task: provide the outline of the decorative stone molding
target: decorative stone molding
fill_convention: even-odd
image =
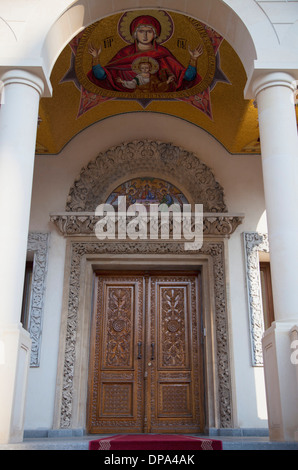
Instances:
[[[182,191],[187,187],[187,192],[192,200],[203,205],[206,212],[227,212],[222,188],[215,179],[211,170],[192,153],[172,144],[147,140],[124,143],[98,155],[96,159],[83,168],[70,190],[66,205],[66,211],[75,212],[94,212],[98,204],[104,203],[113,189],[118,185],[120,180],[124,182],[135,176],[157,176],[174,182]]]
[[[63,379],[59,412],[60,427],[64,429],[72,428],[73,404],[75,391],[74,386],[75,364],[81,359],[76,357],[76,345],[79,320],[78,316],[80,297],[80,283],[82,282],[81,267],[83,261],[89,255],[153,255],[182,254],[186,256],[183,243],[179,243],[115,242],[106,243],[102,242],[71,240],[69,289],[66,324],[66,333],[63,357]],[[212,259],[215,302],[215,342],[216,354],[215,361],[218,402],[219,428],[233,428],[231,402],[231,383],[229,357],[227,309],[226,294],[226,286],[224,262],[224,241],[210,242],[205,243],[199,253],[207,256]],[[187,256],[194,257],[194,251]]]
[[[47,271],[48,257],[48,245],[49,235],[46,233],[34,233],[30,232],[28,236],[27,252],[34,252],[32,283],[30,304],[29,311],[29,332],[32,341],[30,367],[39,367],[40,363],[40,353],[42,329],[45,292],[45,284]]]
[[[263,366],[263,361],[262,338],[264,331],[264,323],[262,303],[259,262],[259,257],[258,252],[269,252],[269,248],[268,235],[255,232],[243,232],[245,252],[246,266],[246,277],[247,283],[248,301],[252,355],[252,366]]]
[[[95,214],[82,212],[75,213],[65,212],[67,213],[53,214],[50,215],[50,219],[56,226],[60,233],[64,236],[95,235],[95,226],[100,217],[95,216]],[[243,221],[243,215],[224,214],[213,213],[211,214],[204,214],[203,221],[203,236],[229,237]],[[169,230],[170,237],[173,233],[173,226],[170,219]],[[192,230],[194,230],[195,221],[193,216],[192,221]],[[149,219],[148,221],[148,240],[149,238]],[[161,233],[161,228],[159,223],[159,233]],[[116,235],[117,233],[117,223],[116,225]]]
[[[214,370],[218,401],[215,409],[219,428],[232,428],[232,407],[228,336],[224,244],[224,239],[230,236],[242,222],[243,215],[228,214],[224,199],[223,189],[216,181],[211,170],[193,154],[170,143],[155,142],[150,140],[142,140],[122,144],[100,154],[83,169],[71,188],[66,202],[66,213],[51,214],[50,218],[62,235],[70,238],[69,243],[69,287],[67,305],[65,312],[65,338],[62,356],[63,374],[61,370],[61,393],[57,407],[57,424],[63,429],[70,429],[75,421],[76,405],[76,392],[75,387],[76,371],[81,359],[76,356],[77,335],[80,334],[80,289],[83,282],[81,270],[87,257],[122,255],[127,256],[142,255],[146,256],[163,255],[204,256],[208,258],[212,267],[212,286],[214,293],[215,324],[211,330],[215,332],[214,345],[215,362]],[[107,200],[112,191],[119,185],[136,177],[157,177],[173,183],[187,198],[190,204],[204,204],[203,228],[204,244],[200,250],[187,252],[182,239],[178,241],[171,238],[173,228],[170,221],[170,236],[168,241],[143,241],[100,241],[95,238],[95,225],[100,218],[95,215],[96,207]]]

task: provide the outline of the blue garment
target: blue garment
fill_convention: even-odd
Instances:
[[[102,80],[106,78],[106,73],[102,66],[98,64],[98,65],[93,66],[92,69],[94,75],[98,80]]]
[[[185,80],[190,81],[194,80],[196,76],[197,72],[196,67],[189,65],[186,70],[184,77]]]
[[[93,65],[92,69],[94,76],[99,80],[104,80],[106,77],[106,73],[104,69],[103,69],[101,65],[98,64],[94,66]],[[196,76],[197,72],[196,67],[189,65],[186,70],[184,77],[185,80],[190,81],[194,80]]]

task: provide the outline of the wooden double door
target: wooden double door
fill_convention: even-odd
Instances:
[[[204,427],[203,394],[203,359],[202,355],[200,279],[198,273],[162,273],[120,273],[97,274],[96,305],[92,323],[87,422],[88,433],[193,433],[202,432]]]

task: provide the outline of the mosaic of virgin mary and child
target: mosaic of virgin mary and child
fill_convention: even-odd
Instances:
[[[197,70],[197,61],[204,51],[201,43],[194,49],[188,47],[189,57],[189,63],[187,67],[183,66],[169,50],[158,42],[161,34],[161,25],[157,18],[149,15],[141,15],[132,20],[130,24],[130,33],[133,43],[120,49],[114,57],[104,66],[100,62],[102,47],[95,48],[93,44],[89,44],[88,50],[92,58],[92,70],[88,72],[88,77],[91,82],[103,89],[129,93],[137,91],[146,93],[173,92],[186,90],[198,84],[202,79]]]

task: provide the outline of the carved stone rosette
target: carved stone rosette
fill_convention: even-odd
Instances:
[[[246,263],[246,273],[248,297],[248,303],[250,324],[250,328],[252,352],[252,366],[263,366],[262,338],[264,331],[264,324],[260,278],[259,257],[258,252],[269,252],[269,248],[268,235],[255,232],[245,232],[243,235],[244,239],[244,243]]]

